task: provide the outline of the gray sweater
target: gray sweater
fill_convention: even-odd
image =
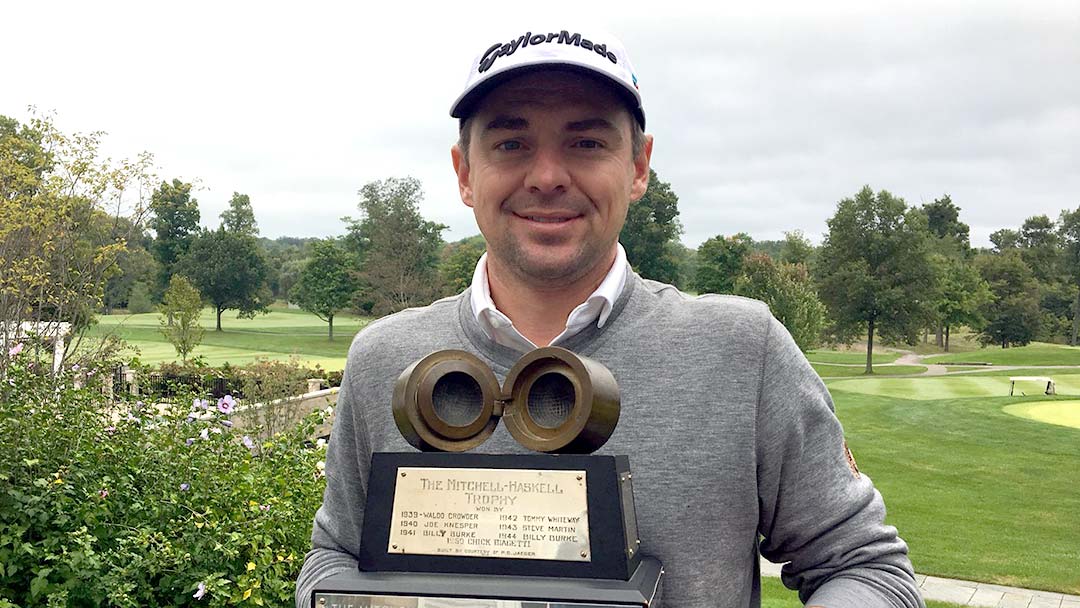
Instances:
[[[669,286],[631,275],[604,328],[589,327],[560,345],[609,367],[621,388],[622,412],[616,431],[599,453],[630,455],[642,552],[658,557],[665,565],[664,605],[676,607],[759,606],[758,551],[772,562],[786,562],[782,580],[806,602],[840,608],[923,606],[904,544],[893,527],[884,524],[885,508],[879,492],[847,460],[842,431],[826,389],[786,331],[761,302],[728,296],[690,297]],[[297,583],[297,607],[307,606],[312,588],[324,577],[357,567],[370,454],[375,451],[412,451],[394,425],[390,404],[394,381],[409,364],[436,350],[454,348],[472,352],[490,364],[501,382],[521,353],[491,342],[474,321],[468,292],[422,308],[406,310],[369,325],[353,340],[326,459],[327,489],[313,526],[312,544]],[[524,453],[501,425],[479,451],[491,453]]]

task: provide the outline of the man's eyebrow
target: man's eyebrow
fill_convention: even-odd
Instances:
[[[524,130],[528,128],[528,122],[525,118],[502,115],[497,116],[486,125],[485,130]]]
[[[585,120],[569,122],[565,127],[567,131],[578,132],[595,130],[618,131],[612,122],[603,118],[591,118]]]

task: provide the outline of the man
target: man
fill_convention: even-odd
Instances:
[[[785,563],[784,579],[808,604],[834,607],[921,606],[905,544],[885,525],[882,498],[849,458],[827,391],[784,329],[760,302],[727,296],[688,297],[672,287],[641,279],[629,268],[617,240],[629,205],[646,191],[653,140],[644,134],[645,117],[630,60],[618,40],[599,32],[526,32],[483,47],[450,114],[461,119],[460,139],[451,154],[462,200],[472,209],[489,247],[477,266],[471,289],[422,309],[407,310],[369,325],[352,344],[327,457],[325,502],[314,519],[313,544],[298,582],[298,606],[304,606],[316,581],[356,566],[370,454],[374,451],[410,451],[394,425],[390,405],[393,383],[407,365],[438,349],[457,348],[479,355],[502,378],[522,354],[537,346],[556,344],[605,364],[621,386],[622,414],[617,429],[600,453],[630,455],[642,549],[665,562],[664,604],[673,607],[759,605],[758,554]],[[502,453],[523,451],[501,426],[480,451]]]

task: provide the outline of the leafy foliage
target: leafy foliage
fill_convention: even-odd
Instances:
[[[231,232],[221,228],[216,231],[205,231],[193,241],[190,249],[178,265],[178,271],[190,278],[192,282],[216,310],[216,330],[221,332],[221,314],[228,309],[237,310],[241,318],[251,318],[257,313],[265,311],[270,303],[271,297],[266,284],[267,265],[255,238],[248,235]]]
[[[880,328],[885,335],[913,342],[916,334],[931,317],[930,305],[935,279],[929,263],[926,241],[927,232],[925,215],[908,209],[904,201],[883,190],[876,194],[866,185],[854,197],[840,200],[836,213],[828,222],[829,232],[819,252],[818,275],[819,295],[835,324],[834,331],[841,341],[851,340],[857,332],[865,331],[867,336],[866,373],[872,373],[871,354],[875,329]]]
[[[440,279],[445,287],[445,295],[452,295],[461,292],[471,284],[477,262],[486,250],[486,242],[482,235],[473,235],[457,242],[448,244],[444,247],[439,265],[439,273]]]
[[[767,254],[754,253],[745,260],[743,274],[736,282],[734,293],[763,301],[768,304],[773,315],[786,327],[800,349],[805,352],[817,346],[820,341],[825,317],[825,308],[818,298],[806,265],[781,262],[777,264]]]
[[[348,243],[359,259],[361,284],[358,294],[358,308],[363,311],[368,310],[377,315],[389,314],[408,307],[427,304],[440,295],[437,269],[438,257],[443,245],[441,234],[447,226],[426,220],[420,215],[418,206],[424,195],[419,180],[407,176],[371,182],[361,187],[359,208],[362,214],[361,219],[345,218],[349,225]]]
[[[322,497],[321,449],[306,447],[308,436],[321,413],[288,431],[257,442],[229,426],[232,404],[186,399],[177,404],[153,406],[144,402],[106,404],[95,381],[99,370],[66,370],[54,380],[34,372],[35,361],[18,358],[0,389],[0,435],[10,439],[0,443],[0,604],[83,606],[225,606],[234,604],[292,606],[295,579],[309,543],[311,521]],[[74,388],[75,373],[86,377],[87,388]]]
[[[161,332],[173,345],[184,362],[201,340],[205,332],[198,322],[202,307],[201,293],[182,275],[175,275],[171,278],[169,287],[165,292],[161,308]]]
[[[356,259],[336,239],[329,239],[322,241],[316,241],[310,244],[310,257],[301,272],[299,280],[290,294],[290,300],[328,323],[329,340],[333,340],[333,318],[336,313],[348,307],[357,288],[355,276]]]
[[[660,180],[655,171],[651,170],[646,192],[642,198],[629,206],[625,223],[618,239],[625,249],[629,264],[643,277],[674,285],[680,278],[679,258],[675,246],[683,229],[679,221],[678,197],[672,190],[669,183]]]
[[[1041,318],[1039,303],[1038,283],[1025,263],[1019,251],[1014,249],[995,255],[983,255],[975,260],[981,276],[989,285],[993,298],[984,305],[982,312],[987,321],[979,339],[985,344],[995,343],[1002,346],[1025,345],[1032,341],[1040,330]]]
[[[734,293],[735,284],[742,272],[744,261],[751,251],[752,239],[746,233],[739,233],[731,237],[726,238],[720,235],[711,238],[702,243],[697,250],[697,268],[694,281],[694,288],[701,293]]]
[[[157,294],[163,293],[175,271],[175,265],[185,256],[199,232],[200,213],[197,200],[191,197],[192,184],[174,178],[171,183],[163,182],[152,194],[150,208],[152,215],[148,225],[155,231],[152,252],[160,267]]]
[[[249,195],[234,192],[227,209],[221,213],[222,226],[226,231],[256,237],[259,231]]]

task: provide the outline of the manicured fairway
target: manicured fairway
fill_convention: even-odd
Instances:
[[[864,376],[864,367],[861,365],[840,365],[812,363],[812,366],[822,378],[837,377]],[[920,374],[926,372],[927,368],[923,366],[893,365],[875,365],[873,368],[873,375],[899,375]]]
[[[1008,397],[1010,390],[1009,376],[985,376],[977,374],[966,374],[961,376],[945,376],[914,378],[872,378],[834,381],[829,384],[830,390],[838,390],[869,395],[893,396],[909,400],[930,400],[981,397]],[[1080,395],[1080,374],[1049,374],[1055,381],[1058,394],[1069,395]],[[1017,382],[1014,392],[1017,396],[1043,395],[1044,385],[1037,382]]]
[[[966,362],[989,363],[996,365],[1016,365],[1033,367],[1047,365],[1080,365],[1080,347],[1073,347],[1043,343],[1034,343],[1027,346],[1004,349],[991,346],[974,351],[933,356],[927,357],[923,362],[940,364]]]
[[[199,321],[206,331],[201,343],[192,356],[203,356],[210,365],[247,363],[259,358],[286,359],[294,356],[310,365],[320,364],[324,369],[342,369],[352,337],[371,319],[349,316],[335,317],[335,337],[332,342],[328,340],[326,323],[307,312],[279,307],[264,315],[258,315],[253,319],[237,319],[234,313],[226,312],[222,317],[223,332],[214,331],[214,314],[210,308],[204,309]],[[91,337],[114,333],[140,350],[139,359],[146,364],[179,360],[173,347],[159,332],[159,315],[155,313],[134,315],[114,315],[98,317],[98,324],[90,330]]]
[[[865,364],[866,356],[865,350],[861,352],[855,351],[845,351],[813,350],[806,353],[808,360],[814,363],[835,364]],[[892,363],[901,356],[901,353],[893,352],[873,352],[873,363]]]
[[[1002,412],[1006,405],[1025,402],[1025,398],[1008,396],[1007,378],[960,378],[864,379],[829,382],[846,438],[862,471],[872,478],[886,500],[889,520],[909,543],[914,564],[919,573],[1076,594],[1080,593],[1080,489],[1076,476],[1080,466],[1080,430],[1027,420]]]
[[[1041,422],[1080,429],[1080,401],[1073,400],[1043,401],[1032,403],[1022,403],[1005,406],[1004,411],[1009,414]]]

